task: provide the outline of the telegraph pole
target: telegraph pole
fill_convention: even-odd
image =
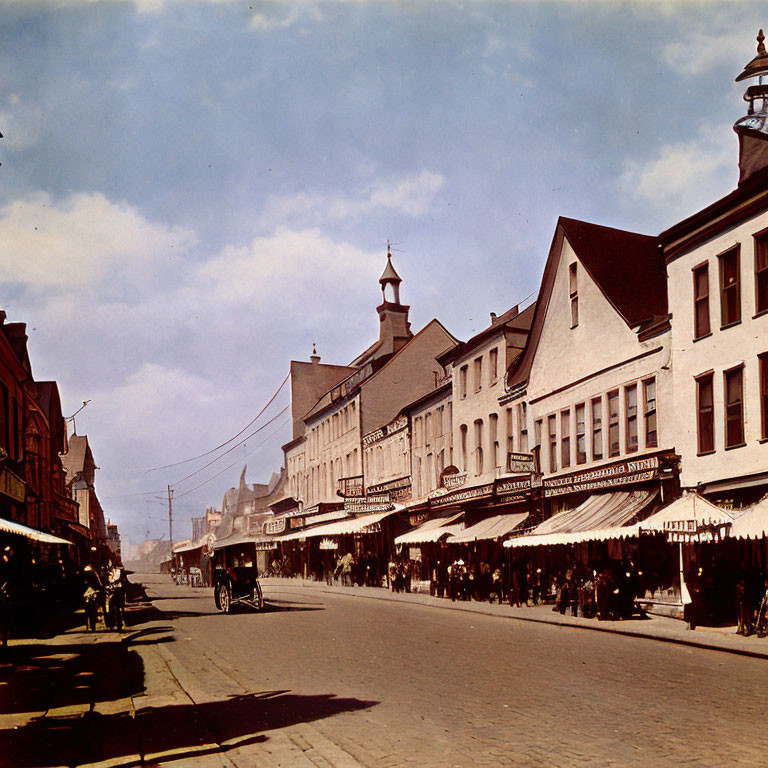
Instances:
[[[173,549],[173,530],[172,507],[172,501],[174,492],[170,485],[168,485],[168,502],[169,524],[169,534],[171,550]]]

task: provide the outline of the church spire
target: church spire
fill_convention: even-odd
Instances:
[[[387,286],[391,286],[392,290],[392,301],[389,303],[400,304],[399,287],[402,281],[392,265],[391,256],[391,248],[388,241],[387,264],[379,280],[381,286],[384,302],[388,302],[387,295]]]
[[[748,86],[743,99],[748,103],[747,114],[735,122],[734,128],[739,138],[739,162],[740,172],[739,185],[756,172],[768,166],[768,54],[764,43],[765,37],[761,28],[757,36],[757,54],[745,67],[741,74],[736,78],[737,82],[757,77],[757,83]]]

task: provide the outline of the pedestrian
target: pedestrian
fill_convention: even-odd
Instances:
[[[98,575],[90,565],[86,565],[83,570],[83,579],[85,587],[83,593],[84,606],[86,619],[86,631],[96,631],[99,605],[101,600],[101,595],[102,585]]]

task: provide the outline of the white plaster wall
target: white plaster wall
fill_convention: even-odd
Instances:
[[[672,315],[672,365],[674,385],[673,425],[682,459],[681,483],[688,488],[701,483],[768,471],[768,443],[760,442],[761,428],[757,355],[768,351],[768,314],[755,318],[754,234],[768,227],[768,213],[762,213],[668,263],[669,302]],[[740,243],[741,324],[720,330],[719,266],[717,255]],[[745,446],[728,450],[724,446],[725,417],[723,372],[744,362]],[[697,416],[695,376],[713,370],[715,453],[697,457]],[[694,342],[694,302],[692,269],[706,261],[709,265],[710,324],[712,336]]]
[[[452,420],[455,424],[455,418],[452,414],[452,395],[448,390],[441,398],[432,399],[411,410],[411,428],[412,432],[411,449],[412,456],[411,460],[413,491],[414,498],[421,498],[438,486],[438,455],[443,450],[445,459],[445,467],[456,463],[456,458],[453,452]],[[428,440],[424,429],[418,446],[413,432],[413,425],[418,418],[424,425],[427,414],[431,414],[433,427],[431,436]],[[439,407],[443,407],[442,430],[438,429],[436,421],[436,413]],[[428,472],[428,455],[432,455],[432,473]]]
[[[367,487],[404,477],[410,474],[409,434],[408,429],[404,428],[367,446],[363,450],[365,483]]]
[[[646,453],[674,447],[674,433],[669,428],[672,405],[669,353],[670,333],[665,333],[642,343],[597,286],[566,240],[558,267],[527,389],[529,446],[535,445],[535,421],[542,418],[541,463],[546,477],[618,461],[630,454],[633,458]],[[645,445],[642,380],[656,378],[657,424],[657,447]],[[624,388],[634,383],[638,384],[638,451],[626,454],[626,428]],[[619,426],[621,451],[618,457],[608,457],[608,392],[617,389],[620,394],[620,411]],[[602,396],[603,459],[594,461],[591,448],[591,399]],[[576,465],[576,428],[575,405],[585,403],[587,462]],[[570,466],[562,469],[560,451],[560,412],[570,408]],[[557,414],[558,455],[558,472],[549,474],[549,447],[547,419],[550,414]],[[571,328],[569,268],[576,261],[580,319],[576,327]]]
[[[454,362],[452,371],[453,437],[454,464],[463,472],[467,471],[467,484],[476,485],[490,482],[502,473],[506,463],[505,442],[506,438],[503,408],[499,408],[498,399],[504,392],[503,384],[506,366],[506,344],[503,327],[497,332]],[[475,422],[478,418],[483,420],[483,471],[479,475],[476,470],[476,455]],[[494,464],[489,417],[492,413],[498,416],[498,466]],[[478,392],[475,382],[474,370],[475,360],[482,356],[483,362],[482,386]],[[461,397],[460,382],[460,370],[465,365],[469,366],[466,397]],[[467,425],[467,466],[463,465],[461,441],[461,425]],[[489,377],[490,350],[498,349],[497,373],[493,379]]]

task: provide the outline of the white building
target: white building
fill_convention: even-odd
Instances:
[[[681,485],[697,489],[738,506],[758,500],[768,489],[768,105],[763,84],[745,94],[750,110],[734,126],[739,138],[739,182],[738,189],[660,235],[667,267],[672,325],[673,414],[677,448],[682,457]],[[757,55],[736,80],[768,76],[768,57],[760,35]]]

